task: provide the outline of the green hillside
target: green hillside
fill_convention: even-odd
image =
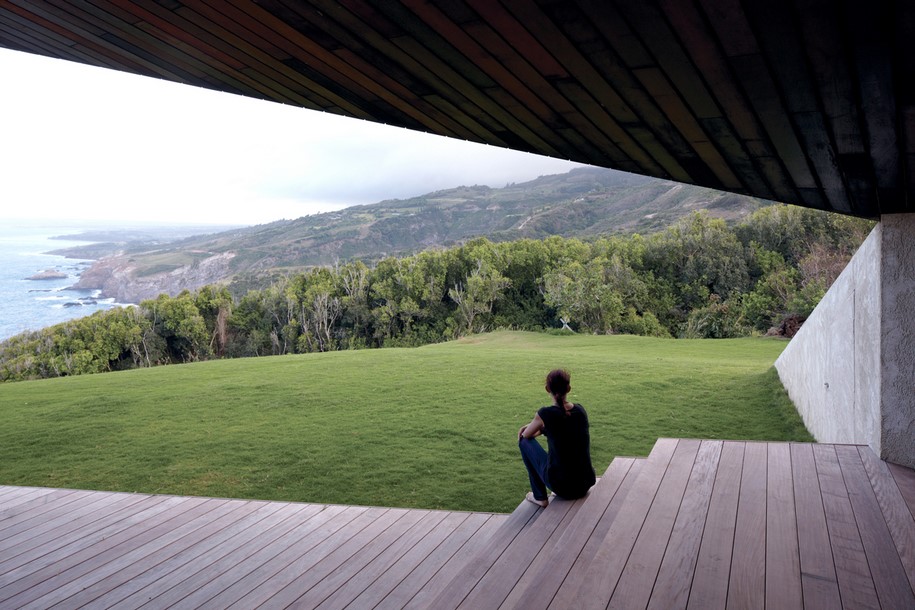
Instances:
[[[516,449],[516,432],[547,399],[542,380],[548,370],[561,365],[572,371],[572,399],[583,404],[591,416],[593,461],[600,474],[615,455],[646,455],[657,437],[810,440],[770,367],[786,343],[765,339],[705,340],[667,340],[627,336],[562,336],[515,332],[499,332],[421,348],[351,351],[219,361],[0,385],[0,484],[28,485],[332,503],[502,511],[514,509],[526,490],[526,476]]]
[[[402,256],[431,248],[449,247],[483,235],[494,241],[528,238],[540,239],[552,235],[583,238],[616,233],[655,232],[700,209],[728,221],[739,220],[768,203],[757,199],[603,168],[587,167],[499,188],[484,186],[461,186],[402,200],[391,200],[288,220],[163,243],[148,241],[100,244],[56,251],[69,256],[86,257],[122,252],[96,264],[82,275],[77,287],[102,290],[104,294],[131,303],[162,293],[177,294],[183,288],[195,289],[205,284],[240,276],[255,276],[351,260],[376,261],[387,256]]]

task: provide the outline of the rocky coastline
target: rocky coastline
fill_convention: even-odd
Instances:
[[[191,264],[176,266],[167,270],[153,272],[139,265],[130,256],[124,255],[101,258],[81,273],[77,282],[69,288],[80,290],[99,290],[99,298],[113,298],[117,303],[138,304],[144,300],[156,298],[160,293],[175,296],[184,290],[196,290],[208,284],[219,282],[231,275],[230,263],[236,254],[231,252],[209,255]]]

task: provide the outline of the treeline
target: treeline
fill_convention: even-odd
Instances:
[[[134,307],[113,309],[33,332],[23,333],[0,343],[0,381],[54,377],[212,359],[428,344],[497,328],[540,330],[565,328],[588,333],[622,333],[668,337],[723,338],[763,333],[790,320],[801,321],[810,313],[872,227],[871,222],[800,208],[778,205],[760,209],[736,227],[698,212],[657,234],[601,237],[590,241],[557,237],[496,243],[481,238],[448,250],[431,250],[403,258],[387,258],[370,267],[359,261],[289,275],[265,289],[249,291],[235,299],[226,286],[214,285],[173,297],[163,295]]]

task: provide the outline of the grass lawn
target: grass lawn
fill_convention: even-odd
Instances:
[[[628,336],[559,336],[517,332],[499,332],[448,343],[421,347],[228,360],[50,380],[0,384],[0,484],[25,485],[352,504],[508,512],[517,506],[528,486],[516,445],[516,432],[549,398],[542,387],[546,372],[561,365],[572,372],[572,399],[583,404],[590,414],[593,464],[600,475],[615,455],[646,455],[658,437],[781,440],[811,440],[770,367],[786,343],[767,339],[669,340]]]

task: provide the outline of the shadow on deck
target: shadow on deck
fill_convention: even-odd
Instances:
[[[915,472],[880,461],[869,448],[861,446],[660,439],[648,458],[616,458],[587,497],[576,501],[555,500],[544,510],[524,501],[511,515],[285,503],[0,486],[0,608],[111,608],[254,608],[638,608],[915,608]]]

